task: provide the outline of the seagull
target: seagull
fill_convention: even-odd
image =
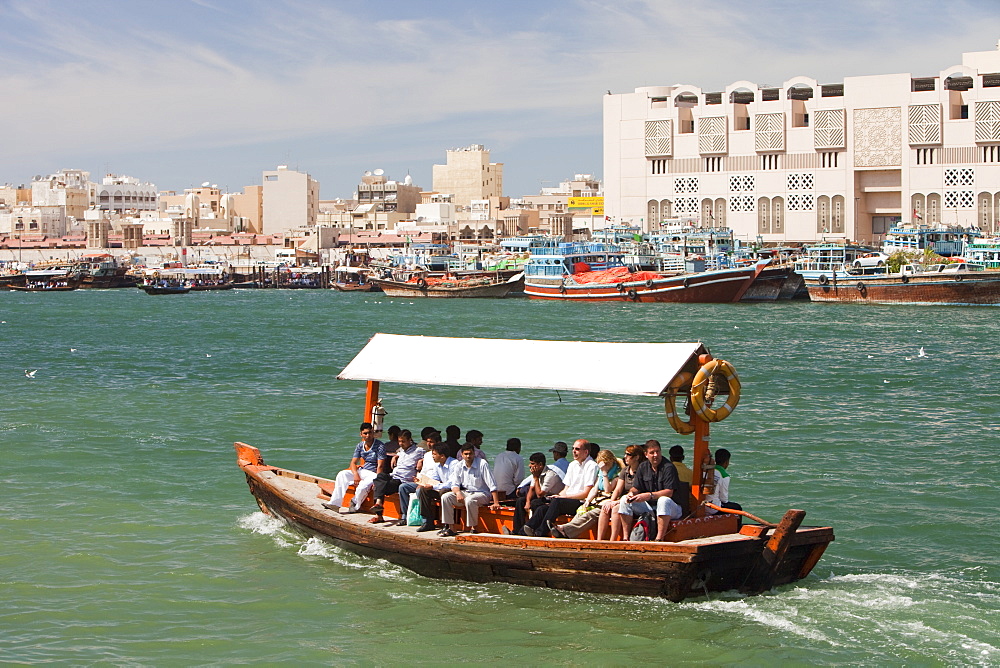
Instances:
[[[912,359],[912,358],[907,356],[907,357],[904,358],[906,362],[907,361],[911,361]]]
[[[25,369],[24,374],[26,378],[34,379],[37,372],[37,370],[38,369],[29,371],[30,370]]]
[[[739,326],[734,326],[734,329],[739,329]]]
[[[883,383],[886,384],[890,383],[890,381],[886,379],[885,380],[884,378]]]
[[[920,347],[917,357],[926,357],[927,355],[923,347]]]
[[[70,352],[76,352],[77,350],[77,348],[70,348]]]
[[[868,359],[873,359],[874,357],[874,356],[870,354],[868,355],[867,356]]]
[[[210,358],[213,356],[210,354],[206,354],[206,358]]]

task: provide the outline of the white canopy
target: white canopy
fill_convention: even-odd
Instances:
[[[615,394],[659,396],[675,375],[706,349],[700,343],[631,343],[458,338],[398,335],[378,333],[339,375],[337,379],[458,386],[547,389]]]

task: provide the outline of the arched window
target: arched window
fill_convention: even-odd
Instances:
[[[924,221],[926,214],[926,197],[922,194],[916,193],[911,196],[912,219],[913,223],[919,225]]]
[[[831,231],[835,234],[843,234],[845,230],[845,199],[842,195],[837,195],[832,198],[831,225]]]
[[[713,223],[710,227],[717,228],[726,228],[727,226],[726,218],[727,206],[727,202],[725,198],[717,198],[715,201],[715,209]]]
[[[941,195],[936,193],[927,194],[926,202],[927,212],[925,220],[926,224],[936,224],[940,223],[941,209]]]
[[[824,195],[818,197],[816,202],[817,216],[817,233],[828,233],[832,232],[831,219],[830,197]]]
[[[992,222],[994,218],[993,203],[993,194],[987,192],[979,193],[978,199],[978,216],[977,214],[978,226],[983,230],[990,231],[992,227]]]
[[[660,220],[668,219],[673,217],[672,200],[665,199],[660,202]]]
[[[650,224],[657,223],[660,219],[660,213],[659,202],[656,200],[650,200],[647,204],[647,219]]]
[[[813,88],[805,84],[797,84],[787,89],[786,94],[791,106],[791,128],[809,127],[809,115],[806,106],[806,101],[813,98]]]
[[[702,227],[707,227],[709,228],[714,227],[713,200],[708,198],[707,198],[702,200],[701,205],[701,221]]]
[[[773,233],[783,233],[784,207],[784,199],[781,197],[776,197],[772,199],[772,214],[771,218],[772,224],[772,229]]]
[[[770,203],[769,199],[765,197],[758,198],[758,234],[769,234],[771,231],[771,226],[770,217],[771,219]]]

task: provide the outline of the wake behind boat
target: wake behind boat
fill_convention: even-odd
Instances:
[[[622,343],[445,338],[377,334],[337,378],[367,381],[365,419],[378,408],[381,382],[481,387],[547,389],[657,397],[666,402],[668,420],[678,433],[694,436],[690,515],[671,524],[665,542],[571,540],[505,535],[504,528],[510,529],[513,510],[481,508],[476,533],[430,537],[409,527],[375,525],[357,514],[345,516],[323,506],[335,481],[266,464],[258,448],[236,442],[237,461],[261,510],[314,535],[320,536],[358,554],[382,558],[428,576],[482,582],[500,582],[590,592],[658,596],[677,601],[707,592],[736,589],[752,595],[807,576],[834,537],[831,527],[801,527],[805,511],[789,510],[779,524],[750,524],[738,529],[734,514],[706,515],[704,506],[715,477],[708,454],[709,424],[724,419],[738,402],[740,387],[732,366],[713,358],[701,343]],[[687,423],[677,415],[676,399],[687,395],[694,410]],[[382,511],[387,518],[402,516],[395,495],[389,495]],[[497,360],[520,359],[518,366]]]

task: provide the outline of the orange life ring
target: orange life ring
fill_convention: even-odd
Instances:
[[[679,372],[667,386],[664,402],[666,416],[670,425],[678,434],[685,435],[692,434],[695,430],[694,425],[689,421],[683,421],[677,412],[676,403],[677,395],[681,388],[691,381],[693,375],[688,372]]]
[[[694,376],[691,389],[691,404],[693,409],[700,417],[708,422],[718,422],[729,416],[738,404],[740,397],[741,384],[733,366],[724,360],[715,359],[702,366]],[[711,377],[716,374],[725,376],[729,386],[729,394],[724,405],[715,410],[707,405],[705,395],[708,383]]]

